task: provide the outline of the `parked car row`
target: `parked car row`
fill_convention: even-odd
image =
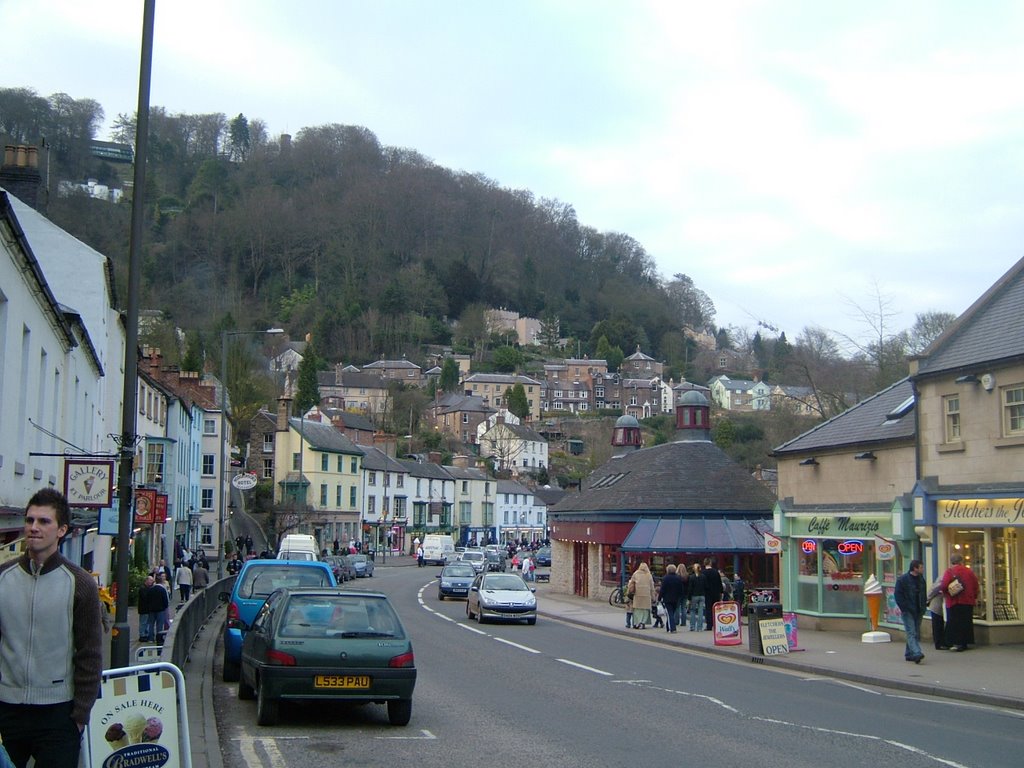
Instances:
[[[386,705],[390,724],[404,726],[410,721],[416,672],[412,643],[386,594],[339,588],[334,568],[343,566],[321,561],[251,560],[245,563],[231,591],[219,595],[228,605],[224,636],[223,680],[238,683],[238,698],[257,700],[257,724],[275,725],[282,700],[335,700]],[[372,576],[373,562],[364,556],[350,556],[355,573]],[[359,557],[365,558],[361,570]]]
[[[343,583],[356,578],[373,576],[374,562],[365,554],[351,554],[349,555],[332,555],[325,557],[324,561],[331,567],[338,583]]]

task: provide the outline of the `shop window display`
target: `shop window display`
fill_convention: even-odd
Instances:
[[[865,575],[865,566],[871,545],[859,540],[847,539],[809,539],[801,540],[800,546],[797,599],[798,609],[837,615],[862,615],[864,611],[862,588]]]
[[[999,622],[1020,620],[1020,586],[1019,579],[1021,556],[1021,538],[1017,528],[1008,527],[970,530],[956,529],[951,532],[950,549],[963,555],[965,565],[975,573],[979,582],[979,598],[973,613],[976,620]]]

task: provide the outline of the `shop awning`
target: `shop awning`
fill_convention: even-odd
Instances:
[[[771,530],[770,522],[763,519],[742,519],[722,517],[657,518],[643,518],[637,521],[623,543],[621,550],[635,552],[764,552],[764,533]]]

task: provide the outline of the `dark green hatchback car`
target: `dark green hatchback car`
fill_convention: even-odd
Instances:
[[[327,700],[386,704],[390,724],[404,726],[410,722],[416,674],[412,644],[388,598],[382,593],[339,589],[292,588],[273,591],[246,632],[242,648],[238,698],[257,699],[257,724],[270,726],[277,722],[281,700]]]

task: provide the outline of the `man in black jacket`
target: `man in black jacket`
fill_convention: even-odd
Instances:
[[[666,574],[661,582],[659,597],[667,610],[666,631],[674,634],[677,630],[677,616],[679,604],[684,596],[685,583],[682,578],[677,572],[677,567],[673,564],[669,564],[666,568]]]
[[[716,558],[709,557],[704,560],[705,593],[706,597],[705,608],[706,630],[713,631],[713,605],[722,600],[723,586],[721,575],[716,566]]]
[[[906,636],[905,645],[905,659],[917,663],[925,658],[920,646],[920,627],[927,604],[927,588],[923,575],[923,562],[916,559],[910,562],[908,571],[897,579],[894,591],[894,599],[900,610]]]

